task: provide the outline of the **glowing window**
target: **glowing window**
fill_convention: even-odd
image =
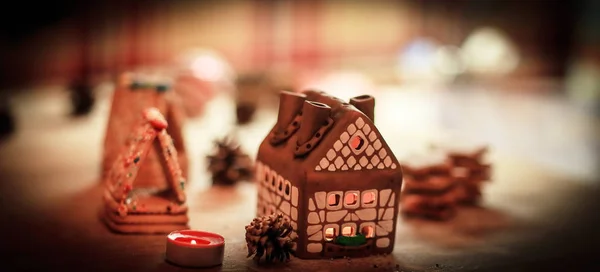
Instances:
[[[374,237],[374,230],[373,226],[363,226],[361,229],[361,234],[363,234],[366,238],[370,238]]]
[[[332,193],[334,194],[330,194],[328,198],[328,205],[332,207],[337,207],[340,203],[341,196],[338,194]]]
[[[325,230],[325,240],[327,241],[331,241],[335,238],[337,234],[335,229],[330,227]]]
[[[358,155],[364,151],[368,145],[367,139],[366,137],[361,130],[358,130],[351,136],[347,143],[350,148],[354,154]]]
[[[342,228],[342,235],[345,236],[353,236],[355,235],[355,231],[354,227],[350,226],[346,226]]]
[[[329,210],[339,210],[343,208],[344,192],[342,191],[331,191],[333,192],[328,192],[325,199],[326,208]]]
[[[365,144],[365,140],[360,136],[356,135],[355,137],[354,135],[350,141],[350,146],[355,150],[361,150]]]
[[[344,201],[347,206],[351,206],[357,204],[358,202],[358,194],[356,193],[346,193],[344,200]]]
[[[376,202],[376,196],[374,191],[368,191],[362,193],[362,202],[364,206],[374,205]]]

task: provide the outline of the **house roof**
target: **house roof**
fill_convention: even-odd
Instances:
[[[157,153],[162,157],[166,163],[166,175],[168,184],[178,202],[183,203],[185,200],[184,186],[185,182],[177,157],[177,151],[173,144],[173,140],[166,131],[168,123],[158,109],[154,108],[148,108],[143,112],[144,118],[142,124],[134,129],[132,141],[127,147],[126,152],[121,153],[112,165],[111,172],[108,177],[107,187],[115,199],[119,201],[127,198],[128,193],[132,191],[140,169],[144,164],[150,149],[155,148],[159,149]],[[158,141],[158,145],[154,145],[155,141]]]
[[[257,158],[268,164],[277,164],[280,171],[292,171],[301,163],[303,169],[309,169],[319,172],[349,171],[366,169],[371,170],[392,170],[401,172],[398,162],[372,121],[373,98],[369,96],[363,96],[371,101],[370,117],[357,108],[364,106],[356,103],[349,103],[320,91],[309,90],[300,93],[292,94],[282,92],[278,121],[262,144]],[[296,103],[289,103],[291,94],[295,96]],[[315,108],[317,113],[311,112]],[[297,106],[300,102],[302,107]],[[365,111],[369,112],[368,106]],[[295,109],[290,112],[290,108]]]

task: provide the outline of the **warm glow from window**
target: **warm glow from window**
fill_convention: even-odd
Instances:
[[[331,241],[335,238],[336,234],[336,232],[334,228],[327,228],[325,231],[325,240],[327,241]]]
[[[355,193],[347,193],[344,200],[346,205],[355,205],[358,201],[358,195]]]
[[[330,194],[328,198],[328,205],[331,206],[338,206],[340,204],[340,200],[341,196],[338,194]]]
[[[370,238],[374,237],[374,230],[373,226],[363,226],[361,230],[361,234],[363,234],[366,238]]]
[[[375,193],[373,192],[365,192],[364,194],[363,192],[362,198],[363,204],[365,204],[367,205],[375,203]]]
[[[350,141],[350,146],[355,150],[361,150],[365,144],[365,140],[360,136],[353,136],[351,140]]]
[[[344,226],[346,227],[343,227],[342,231],[342,235],[345,236],[353,236],[355,235],[355,231],[353,227],[349,226]]]

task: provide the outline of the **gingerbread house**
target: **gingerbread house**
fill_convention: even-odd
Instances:
[[[300,93],[282,91],[277,122],[259,148],[256,163],[256,179],[258,190],[257,216],[281,212],[291,223],[298,237],[296,256],[302,258],[321,258],[351,256],[365,256],[373,254],[389,253],[393,250],[400,192],[402,183],[402,170],[396,158],[373,123],[374,111],[374,98],[370,96],[361,96],[350,99],[350,103],[317,91],[307,91]]]
[[[187,214],[186,197],[184,192],[185,180],[179,165],[177,151],[170,136],[166,131],[168,124],[157,108],[150,108],[144,111],[144,116],[139,125],[133,130],[131,142],[124,148],[113,164],[105,180],[104,207],[102,217],[112,231],[123,233],[167,233],[174,230],[187,228],[188,219]],[[149,159],[151,154],[159,158],[159,165]],[[149,176],[143,172],[162,173],[157,176]]]
[[[145,109],[151,107],[157,108],[166,118],[169,124],[167,131],[170,136],[174,139],[175,148],[178,152],[179,159],[184,175],[187,175],[187,160],[182,132],[184,114],[181,109],[180,102],[174,92],[170,91],[170,86],[166,80],[158,78],[151,78],[144,74],[137,73],[123,73],[118,81],[113,95],[109,118],[104,141],[104,150],[102,164],[102,176],[104,177],[121,151],[121,148],[126,145],[132,140],[130,137],[130,131],[139,119],[139,114]],[[152,154],[148,159],[157,162],[158,158]],[[146,172],[150,175],[161,173],[156,173]]]

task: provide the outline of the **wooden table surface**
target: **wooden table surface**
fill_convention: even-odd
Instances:
[[[203,159],[211,149],[211,140],[231,131],[234,116],[231,102],[225,98],[218,98],[208,107],[205,117],[187,121],[185,132],[190,158],[190,184],[188,192],[191,228],[220,233],[226,240],[224,264],[206,271],[261,271],[265,270],[306,271],[510,271],[554,270],[575,271],[592,267],[597,244],[598,188],[593,176],[582,177],[510,152],[492,148],[490,156],[494,167],[494,180],[485,187],[485,199],[481,207],[462,207],[455,218],[447,222],[436,222],[414,219],[399,220],[394,254],[364,258],[312,260],[292,259],[290,263],[259,267],[245,256],[244,226],[252,220],[255,212],[256,190],[254,184],[245,182],[229,188],[211,187]],[[22,95],[14,99],[19,128],[18,133],[0,144],[0,212],[3,238],[0,244],[4,266],[12,268],[4,271],[187,271],[164,261],[166,235],[135,236],[112,234],[98,219],[102,190],[98,180],[102,140],[108,112],[107,94],[103,92],[93,114],[80,120],[64,117],[66,96],[60,92],[43,92]],[[418,127],[387,117],[381,112],[393,97],[381,100],[382,110],[375,115],[382,117],[376,121],[391,148],[399,152],[424,144],[430,135],[443,131],[439,126],[424,119]],[[276,118],[271,106],[258,112],[254,123],[236,130],[243,147],[253,156],[256,152],[256,147]]]

